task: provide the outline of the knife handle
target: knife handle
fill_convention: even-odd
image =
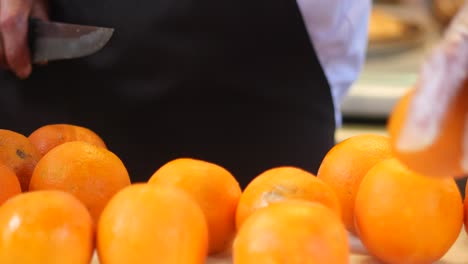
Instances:
[[[32,49],[34,46],[34,37],[36,25],[38,19],[32,18],[30,18],[28,22],[29,26],[28,24],[27,42],[30,53],[31,54],[33,54],[34,51]],[[6,60],[4,53],[4,47],[2,34],[0,31],[0,55],[2,56],[0,59],[0,66],[2,66],[2,64],[1,62]],[[7,63],[5,62],[4,62],[5,64]]]
[[[39,19],[33,18],[29,18],[28,36],[27,38],[30,55],[31,59],[31,63],[33,63],[33,55],[35,51],[34,51],[37,28],[37,23],[41,22],[40,21]],[[47,62],[43,62],[39,64],[43,64]]]

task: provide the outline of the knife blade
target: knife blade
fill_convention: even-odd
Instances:
[[[29,41],[32,63],[40,63],[57,60],[61,60],[77,58],[88,56],[97,52],[103,48],[112,37],[114,30],[113,28],[100,27],[84,25],[73,24],[54,22],[49,22],[36,19],[30,19]]]

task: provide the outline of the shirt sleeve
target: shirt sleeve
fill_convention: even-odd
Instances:
[[[358,77],[364,63],[367,48],[368,32],[368,23],[372,5],[371,0],[330,0],[326,1],[318,0],[297,0],[298,5],[302,15],[310,38],[315,48],[319,60],[323,68],[330,85],[335,109],[335,115],[337,126],[341,126],[342,119],[340,106],[344,97],[345,97],[353,83]]]

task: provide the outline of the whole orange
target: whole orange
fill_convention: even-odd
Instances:
[[[124,164],[114,153],[107,149],[96,146],[90,143],[78,141],[64,143],[52,149],[38,162],[32,176],[29,190],[34,191],[34,190],[55,189],[66,191],[74,195],[87,206],[95,222],[98,219],[101,212],[111,197],[121,189],[131,184],[129,175]]]
[[[242,192],[238,182],[231,173],[219,165],[206,161],[189,158],[179,158],[168,162],[159,168],[151,177],[148,182],[151,184],[156,184],[174,186],[183,190],[189,194],[197,201],[204,213],[208,224],[209,236],[209,254],[218,253],[226,249],[230,244],[235,234],[235,214],[239,199]]]
[[[0,164],[0,206],[7,200],[12,197],[21,193],[21,187],[18,179],[13,170],[6,166],[2,164]]]
[[[106,145],[102,138],[95,132],[86,127],[70,124],[49,124],[40,127],[32,132],[28,137],[32,143],[36,146],[41,155],[45,155],[49,150],[63,143],[73,141],[84,141],[101,147],[106,148]]]
[[[0,162],[12,169],[19,180],[23,192],[28,190],[28,188],[30,179],[34,169],[41,156],[37,149],[27,137],[17,132],[10,130],[0,129]]]
[[[411,171],[396,159],[388,159],[377,164],[368,172],[362,181],[357,195],[355,207],[356,225],[360,239],[371,254],[386,263],[432,263],[440,259],[451,247],[459,236],[463,222],[463,204],[461,195],[453,178],[438,178],[425,176]]]
[[[334,146],[325,156],[318,170],[317,177],[331,187],[337,195],[341,205],[342,213],[341,213],[343,221],[348,231],[355,234],[354,221],[354,207],[355,197],[362,179],[367,172],[371,168],[378,162],[392,156],[389,138],[383,135],[365,134],[361,134],[347,139]]]
[[[190,196],[180,189],[169,186],[161,186],[138,183],[125,188],[115,195],[108,204],[103,212],[98,225],[97,244],[97,250],[101,264],[155,263],[174,264],[205,264],[208,247],[208,229],[204,215],[198,204]]]
[[[398,102],[391,113],[388,124],[388,130],[390,135],[392,148],[395,156],[408,167],[413,170],[428,176],[451,177],[458,178],[466,176],[462,167],[463,147],[464,146],[463,139],[464,135],[466,118],[468,114],[468,105],[466,102],[468,98],[468,81],[455,97],[449,107],[442,121],[439,134],[431,145],[424,149],[416,151],[402,151],[397,148],[397,143],[408,112],[409,104],[413,98],[414,90],[409,90]]]
[[[339,264],[349,263],[350,252],[346,230],[339,217],[329,208],[320,203],[301,200],[290,199],[275,203],[260,209],[252,214],[241,227],[234,241],[233,248],[233,264],[260,264],[281,263],[296,264],[329,263]]]
[[[83,204],[73,196],[65,192],[52,190],[22,193],[6,201],[0,208],[0,264],[35,264],[39,263],[56,264],[90,264],[94,247],[94,227],[91,217]]]
[[[236,214],[236,225],[238,229],[245,220],[254,212],[260,208],[267,206],[272,203],[288,199],[302,199],[320,202],[327,206],[340,216],[341,214],[339,201],[333,190],[321,180],[311,173],[299,168],[287,166],[273,168],[267,170],[256,177],[247,185],[242,194],[239,201]]]

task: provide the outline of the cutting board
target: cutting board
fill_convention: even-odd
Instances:
[[[468,264],[468,237],[463,229],[456,242],[453,246],[442,259],[434,264]],[[350,264],[383,264],[378,261],[367,253],[365,249],[358,239],[354,236],[350,236],[350,245],[353,253],[350,258]],[[208,259],[207,264],[232,264],[231,258],[228,256],[220,256],[218,257],[212,257]],[[92,264],[99,264],[96,254],[93,259]]]

